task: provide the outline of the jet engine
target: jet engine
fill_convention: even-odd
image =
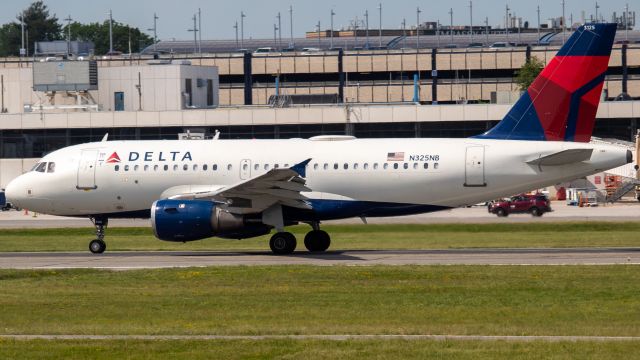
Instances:
[[[199,240],[216,236],[217,237],[239,239],[259,236],[270,233],[270,227],[258,221],[252,221],[243,215],[233,214],[217,206],[214,202],[199,200],[159,200],[153,203],[151,210],[151,218],[152,226],[155,236],[161,240],[175,242],[185,242]]]

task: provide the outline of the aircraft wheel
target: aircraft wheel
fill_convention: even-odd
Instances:
[[[330,246],[331,242],[329,234],[327,232],[320,230],[313,230],[306,234],[304,241],[305,247],[311,252],[323,252],[327,250]]]
[[[271,237],[270,242],[270,247],[273,253],[279,255],[285,255],[293,253],[297,245],[297,241],[294,235],[288,232],[278,232]]]
[[[106,244],[103,240],[95,239],[97,240],[92,240],[89,245],[89,250],[94,254],[102,254],[106,249]]]

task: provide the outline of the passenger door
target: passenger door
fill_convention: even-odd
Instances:
[[[465,178],[464,187],[486,187],[485,176],[484,168],[485,170],[484,160],[485,150],[484,146],[469,146],[466,148],[465,169]]]
[[[77,182],[77,189],[82,190],[88,190],[97,188],[95,180],[95,174],[97,162],[98,150],[82,150],[81,157],[78,165]]]

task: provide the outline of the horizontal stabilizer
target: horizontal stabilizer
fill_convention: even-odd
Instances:
[[[593,149],[571,149],[562,151],[548,155],[526,162],[531,165],[546,166],[555,166],[564,165],[586,161],[590,159],[593,151]]]

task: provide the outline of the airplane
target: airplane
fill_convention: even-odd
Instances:
[[[330,234],[320,229],[321,222],[336,219],[399,216],[451,209],[571,180],[632,162],[632,152],[615,146],[589,143],[616,29],[616,24],[584,24],[573,34],[503,119],[493,128],[482,134],[469,138],[439,139],[359,139],[349,136],[317,136],[307,139],[269,140],[218,140],[108,141],[107,136],[102,141],[67,147],[44,156],[31,171],[16,178],[6,188],[7,199],[19,207],[47,214],[90,218],[96,227],[96,239],[89,243],[90,252],[100,254],[106,250],[105,231],[110,218],[150,218],[154,235],[164,241],[185,242],[210,238],[245,239],[269,234],[275,229],[269,243],[274,254],[292,254],[298,245],[295,236],[285,230],[287,226],[302,223],[312,226],[303,243],[310,252],[325,252],[331,245]]]

